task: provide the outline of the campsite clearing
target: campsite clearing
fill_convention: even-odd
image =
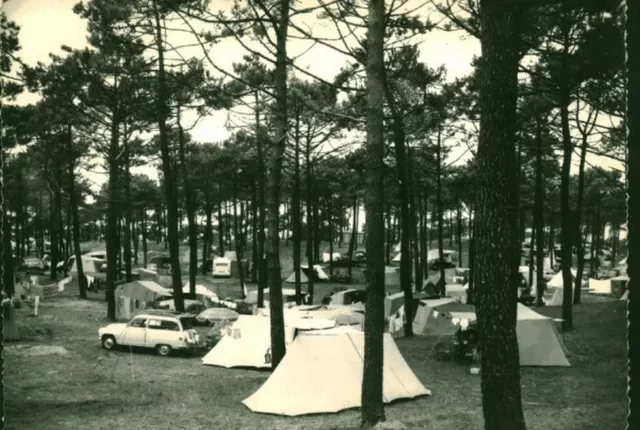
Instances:
[[[164,358],[151,353],[103,350],[97,338],[97,329],[106,323],[102,294],[90,293],[90,301],[77,300],[73,284],[66,291],[43,301],[39,312],[52,318],[29,318],[30,308],[16,309],[18,323],[24,339],[15,345],[64,347],[70,353],[63,355],[32,356],[13,352],[10,343],[5,350],[6,429],[96,429],[119,428],[154,429],[162,428],[289,429],[340,429],[357,428],[360,417],[358,410],[349,410],[337,414],[315,415],[291,418],[251,413],[241,402],[260,388],[270,375],[268,371],[221,368],[203,365],[198,356],[180,355]],[[560,333],[570,353],[571,368],[522,368],[523,403],[528,429],[589,429],[622,428],[627,414],[626,302],[586,298],[583,304],[574,306],[575,331],[567,334]],[[387,419],[401,422],[408,428],[453,429],[480,429],[483,424],[479,376],[469,375],[469,365],[438,361],[429,353],[439,339],[431,336],[419,336],[412,339],[397,338],[396,342],[407,363],[421,382],[432,392],[431,396],[396,403],[386,407]],[[561,308],[540,308],[537,312],[555,318],[560,316]]]

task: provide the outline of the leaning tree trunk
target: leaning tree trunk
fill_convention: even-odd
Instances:
[[[166,120],[169,108],[167,102],[168,96],[164,64],[164,48],[163,35],[157,3],[153,1],[153,10],[155,22],[155,31],[156,47],[158,51],[158,70],[157,107],[156,111],[158,124],[161,156],[163,168],[166,202],[168,215],[167,219],[168,229],[168,237],[171,265],[171,272],[175,309],[179,312],[184,312],[184,305],[179,254],[178,231],[178,201],[175,188],[176,182],[172,169]]]
[[[275,133],[275,141],[272,146],[272,151],[270,163],[269,188],[270,192],[268,206],[269,228],[268,265],[269,270],[270,322],[272,365],[273,370],[277,367],[284,356],[286,348],[285,343],[281,272],[279,247],[280,189],[282,178],[282,162],[286,146],[287,130],[287,60],[286,46],[289,21],[290,0],[279,0],[279,15],[277,27],[277,45],[276,62],[274,75],[276,99],[274,125]]]
[[[256,107],[255,111],[256,131],[256,140],[259,184],[258,191],[258,214],[259,218],[258,223],[258,282],[257,305],[260,308],[264,307],[264,291],[267,287],[268,283],[267,276],[268,276],[267,263],[265,252],[266,235],[265,234],[266,212],[265,201],[265,185],[266,181],[265,172],[264,149],[260,126],[259,92],[256,90],[254,93]]]
[[[518,234],[518,190],[515,147],[518,61],[516,7],[506,0],[489,2],[480,1],[480,18],[482,54],[480,69],[481,86],[479,99],[480,117],[480,133],[477,154],[478,172],[474,224],[476,247],[474,272],[475,280],[475,300],[481,351],[481,389],[485,428],[495,430],[525,430],[521,398],[519,353],[516,334],[517,300],[513,267],[516,258],[520,256],[520,248],[517,244]]]
[[[586,132],[582,134],[581,148],[578,177],[578,190],[576,207],[575,212],[575,217],[572,223],[575,223],[577,232],[576,238],[577,258],[577,269],[573,297],[573,304],[579,304],[581,300],[581,294],[582,278],[584,270],[585,261],[584,248],[581,229],[582,223],[582,218],[584,194],[584,173],[588,141]]]
[[[79,294],[81,298],[86,299],[87,295],[86,291],[87,287],[87,280],[84,275],[83,263],[81,258],[80,235],[80,227],[77,198],[75,187],[75,158],[73,148],[73,142],[72,127],[68,125],[68,130],[69,136],[67,144],[67,149],[69,156],[69,170],[68,174],[69,182],[69,194],[72,218],[73,230],[73,244],[75,260],[77,271],[79,290]]]
[[[384,279],[384,183],[383,179],[384,165],[384,49],[384,27],[385,5],[384,0],[370,0],[368,4],[368,31],[366,72],[367,76],[367,121],[366,130],[367,134],[365,162],[367,171],[365,201],[367,239],[366,244],[367,266],[367,291],[365,308],[364,361],[361,396],[361,423],[363,427],[373,426],[385,419],[383,397],[383,355],[384,301],[385,290]]]

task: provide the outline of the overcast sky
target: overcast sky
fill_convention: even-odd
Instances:
[[[10,19],[16,22],[21,28],[19,35],[22,49],[20,53],[21,58],[28,64],[34,64],[38,61],[47,62],[49,53],[60,53],[60,46],[64,44],[78,49],[86,46],[86,23],[70,10],[78,0],[6,0],[3,8]],[[447,68],[447,77],[451,79],[468,75],[471,71],[471,62],[474,55],[480,55],[480,44],[475,38],[463,38],[464,34],[438,31],[434,31],[425,36],[420,46],[421,58],[428,66],[434,68],[443,65]],[[296,64],[325,79],[331,80],[345,63],[346,58],[332,49],[317,45],[308,50],[310,43],[292,39],[288,43],[289,54],[293,57],[303,54],[296,60]],[[218,142],[228,137],[228,131],[225,125],[228,114],[224,112],[217,112],[199,122],[191,132],[194,140],[202,142]],[[231,72],[232,63],[240,61],[246,53],[241,46],[233,41],[217,44],[211,53],[218,66]],[[332,26],[315,19],[314,15],[309,14],[297,21],[313,29],[314,34],[328,34],[334,30]],[[97,172],[83,172],[85,176],[93,182],[94,188],[106,181],[106,174]],[[592,156],[589,163],[605,166],[617,165],[604,158]],[[30,94],[23,94],[17,101],[22,104],[37,101],[37,97]],[[183,55],[202,57],[202,50],[198,47],[183,51]],[[450,154],[450,159],[458,159],[467,147],[462,145]],[[139,169],[153,178],[157,178],[155,169],[144,167]],[[411,0],[408,5],[414,7],[423,2],[420,0]],[[230,5],[230,1],[220,0],[215,3],[219,9],[219,4]],[[304,0],[304,3],[316,4],[316,0]],[[196,120],[193,114],[189,119]]]

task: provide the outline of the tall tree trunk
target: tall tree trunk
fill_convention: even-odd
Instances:
[[[257,185],[254,180],[252,183],[252,206],[251,204],[252,212],[251,216],[252,238],[252,265],[253,269],[251,272],[251,283],[258,283],[258,267],[259,263],[258,250],[258,204],[259,206],[257,195]]]
[[[364,361],[361,396],[361,423],[363,427],[373,426],[385,419],[383,399],[383,345],[385,285],[384,280],[384,119],[384,31],[385,0],[370,0],[368,4],[368,31],[366,72],[367,76],[367,123],[366,130],[367,134],[365,162],[367,171],[365,201],[367,240],[366,244],[367,266],[367,291],[365,308]]]
[[[259,92],[255,90],[256,114],[256,139],[258,162],[259,188],[258,189],[259,211],[258,234],[258,252],[259,256],[258,271],[258,283],[257,306],[260,308],[264,307],[264,291],[267,287],[268,281],[267,258],[265,253],[266,239],[265,229],[266,227],[266,213],[265,196],[266,192],[265,187],[266,182],[263,137],[261,136],[260,127]]]
[[[420,188],[424,190],[422,195],[421,195],[419,200],[420,220],[420,231],[421,253],[420,258],[422,269],[423,276],[426,277],[428,270],[427,262],[428,242],[427,237],[428,237],[427,214],[427,202],[428,196],[426,190],[425,191],[422,184]],[[420,284],[422,287],[422,280]]]
[[[313,187],[312,169],[310,157],[311,149],[311,141],[308,137],[306,140],[305,160],[306,168],[306,187],[307,195],[306,210],[307,232],[307,263],[310,271],[313,273],[314,252],[315,232],[315,221],[313,203],[314,200]],[[313,298],[314,282],[313,276],[308,276],[308,291],[310,298],[310,303],[313,303],[312,298]]]
[[[522,409],[518,344],[516,335],[517,299],[513,267],[521,251],[518,243],[518,188],[515,149],[518,62],[516,8],[510,1],[480,1],[480,19],[482,54],[480,70],[481,82],[479,102],[480,115],[480,134],[476,158],[479,176],[476,187],[475,225],[476,247],[474,273],[476,281],[474,295],[481,346],[481,388],[485,428],[495,430],[522,430],[526,428]]]
[[[419,238],[419,212],[417,211],[415,194],[417,193],[417,189],[412,178],[415,173],[412,161],[413,158],[411,148],[408,149],[408,155],[409,155],[407,164],[409,189],[410,191],[409,197],[411,224],[410,222],[412,238],[412,254],[414,262],[415,286],[416,290],[422,290],[423,273],[422,273],[420,245]],[[412,319],[413,319],[413,308],[410,306]]]
[[[446,296],[446,286],[444,262],[443,241],[443,222],[442,193],[442,183],[441,185],[442,174],[441,170],[442,166],[441,154],[442,148],[441,136],[442,132],[442,127],[440,123],[438,126],[436,156],[436,164],[437,186],[436,207],[438,231],[438,241],[440,276],[440,286],[441,290],[440,292],[441,296]]]
[[[171,162],[166,124],[166,119],[170,112],[167,100],[166,78],[164,67],[164,47],[163,36],[157,2],[153,2],[153,10],[155,21],[155,36],[158,53],[158,63],[157,116],[161,155],[163,168],[166,200],[168,215],[168,238],[171,262],[173,294],[176,312],[185,312],[181,276],[178,236],[178,201],[175,192],[175,180],[174,173],[171,167]]]
[[[536,306],[543,306],[543,298],[546,285],[544,281],[544,273],[543,269],[544,263],[544,228],[543,211],[544,191],[543,178],[542,151],[541,120],[536,120],[536,143],[535,176],[534,214],[533,220],[535,229],[537,235],[536,240],[536,268],[537,272],[536,299]]]
[[[406,158],[405,135],[404,125],[402,119],[402,113],[397,110],[394,97],[389,86],[389,83],[385,81],[385,94],[391,110],[393,120],[392,127],[400,194],[401,225],[402,230],[401,241],[400,282],[401,289],[404,294],[406,321],[404,325],[404,333],[405,337],[413,337],[412,298],[412,278],[411,235],[412,228],[411,225],[412,219],[410,213],[410,193],[409,172]]]
[[[13,296],[15,291],[14,276],[14,260],[12,251],[11,236],[11,225],[10,218],[7,213],[8,205],[8,199],[2,199],[2,221],[1,225],[2,231],[2,247],[0,247],[0,252],[2,252],[2,263],[0,269],[2,273],[1,279],[3,284],[3,289],[9,297]],[[4,163],[5,154],[3,150],[0,150],[0,162]],[[4,186],[4,175],[0,175],[2,181],[1,185]]]
[[[334,236],[333,213],[333,194],[329,191],[327,196],[328,200],[329,222],[329,264],[330,278],[333,279],[333,258],[334,246],[333,248],[334,240]]]
[[[211,251],[213,244],[213,234],[212,217],[213,207],[210,196],[207,196],[205,202],[205,230],[204,234],[203,255],[203,263],[202,274],[205,275],[207,274],[209,270],[212,270],[212,265],[209,265],[208,262],[211,258],[212,261],[212,255]]]
[[[87,281],[84,275],[84,270],[81,257],[80,236],[80,227],[77,198],[75,187],[75,155],[73,149],[73,139],[72,128],[69,124],[68,129],[68,135],[67,148],[69,160],[68,164],[69,168],[68,177],[69,181],[68,186],[73,228],[73,244],[75,260],[77,271],[79,290],[79,294],[81,298],[86,299]]]
[[[357,197],[353,199],[353,213],[352,232],[349,243],[348,252],[348,261],[349,259],[348,274],[350,280],[352,277],[352,263],[351,265],[354,250],[357,233],[357,215],[359,207]]]
[[[147,237],[146,214],[146,207],[142,206],[140,209],[141,232],[142,238],[143,262],[144,268],[147,268],[148,261],[147,254],[148,249],[147,248]]]
[[[573,227],[572,212],[570,206],[570,175],[573,146],[569,124],[569,113],[570,97],[567,80],[570,30],[568,20],[568,6],[563,2],[563,16],[561,26],[563,49],[560,67],[561,79],[560,100],[560,117],[562,134],[563,160],[561,172],[561,250],[562,258],[561,265],[563,284],[562,327],[563,331],[569,331],[573,329],[572,308],[572,299],[573,291],[571,267],[572,263],[572,245]]]
[[[458,203],[456,211],[457,229],[457,235],[456,233],[458,248],[458,265],[463,268],[462,247],[462,212],[461,203]]]
[[[237,209],[238,205],[238,188],[237,190],[238,179],[236,174],[233,183],[233,207],[234,225],[235,247],[240,285],[240,296],[243,300],[245,297],[244,291],[245,287],[245,276],[243,264],[243,255],[244,233],[241,225],[244,223],[244,206],[241,204],[240,211],[240,217],[238,217]]]
[[[131,188],[130,165],[130,154],[126,134],[126,122],[125,124],[125,137],[123,158],[124,160],[124,178],[125,182],[124,186],[125,196],[125,208],[124,231],[124,256],[125,264],[126,282],[132,282],[132,266],[131,243],[131,220],[132,216],[131,205]]]
[[[472,211],[470,211],[469,232],[470,239],[469,240],[469,274],[467,296],[467,304],[474,304],[475,302],[475,258],[475,216],[472,217]]]
[[[313,203],[313,260],[317,262],[320,258],[320,248],[322,236],[321,229],[322,222],[321,217],[319,211],[319,194],[316,183],[312,182],[312,189],[314,198]]]
[[[197,241],[198,237],[196,218],[196,203],[193,186],[189,177],[186,157],[185,138],[184,131],[181,122],[181,106],[177,105],[177,113],[178,141],[180,162],[185,199],[185,206],[187,214],[188,224],[189,250],[189,291],[191,295],[195,295],[198,255]],[[238,261],[239,268],[242,262]]]
[[[218,210],[218,231],[219,229],[218,237],[219,245],[218,243],[219,251],[219,255],[222,256],[224,255],[224,239],[225,235],[224,230],[225,225],[222,210],[223,203],[220,199],[217,206]]]
[[[391,260],[391,250],[393,238],[392,237],[391,213],[391,206],[389,206],[386,215],[386,223],[387,227],[386,236],[385,259],[385,264],[390,266]]]
[[[584,171],[586,159],[587,141],[587,136],[583,135],[582,140],[578,178],[578,190],[576,208],[573,223],[575,223],[577,232],[576,237],[577,269],[573,297],[573,304],[580,304],[581,300],[581,292],[582,278],[584,270],[585,259],[585,255],[581,229],[582,225],[582,211],[584,195]]]
[[[137,219],[137,215],[135,209],[132,212],[132,226],[133,260],[133,264],[138,266],[139,262],[139,223],[139,219]]]
[[[108,157],[109,176],[107,202],[107,222],[106,243],[107,263],[106,286],[107,316],[109,320],[115,321],[116,317],[115,306],[115,290],[117,278],[117,263],[119,246],[118,223],[119,204],[118,206],[119,195],[118,191],[120,186],[119,182],[120,170],[118,154],[119,154],[119,133],[118,112],[114,109],[111,127],[110,143]]]
[[[301,281],[300,270],[302,230],[301,225],[301,205],[300,160],[300,130],[299,123],[300,117],[299,107],[296,106],[294,154],[294,181],[292,201],[292,226],[294,238],[293,247],[293,257],[296,298],[296,303],[301,305]]]
[[[277,368],[285,353],[286,348],[285,344],[282,289],[279,245],[280,186],[282,174],[282,162],[286,146],[287,130],[287,57],[286,46],[289,21],[290,0],[279,0],[279,15],[277,29],[277,45],[276,62],[274,75],[276,102],[274,123],[275,133],[275,141],[272,147],[269,187],[270,191],[268,206],[269,224],[269,242],[268,251],[270,308],[272,368]]]

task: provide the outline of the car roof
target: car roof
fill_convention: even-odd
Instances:
[[[175,313],[171,311],[166,311],[158,310],[136,315],[134,318],[154,318],[171,320],[175,319],[179,319],[185,317],[193,317],[192,315],[185,313]]]

